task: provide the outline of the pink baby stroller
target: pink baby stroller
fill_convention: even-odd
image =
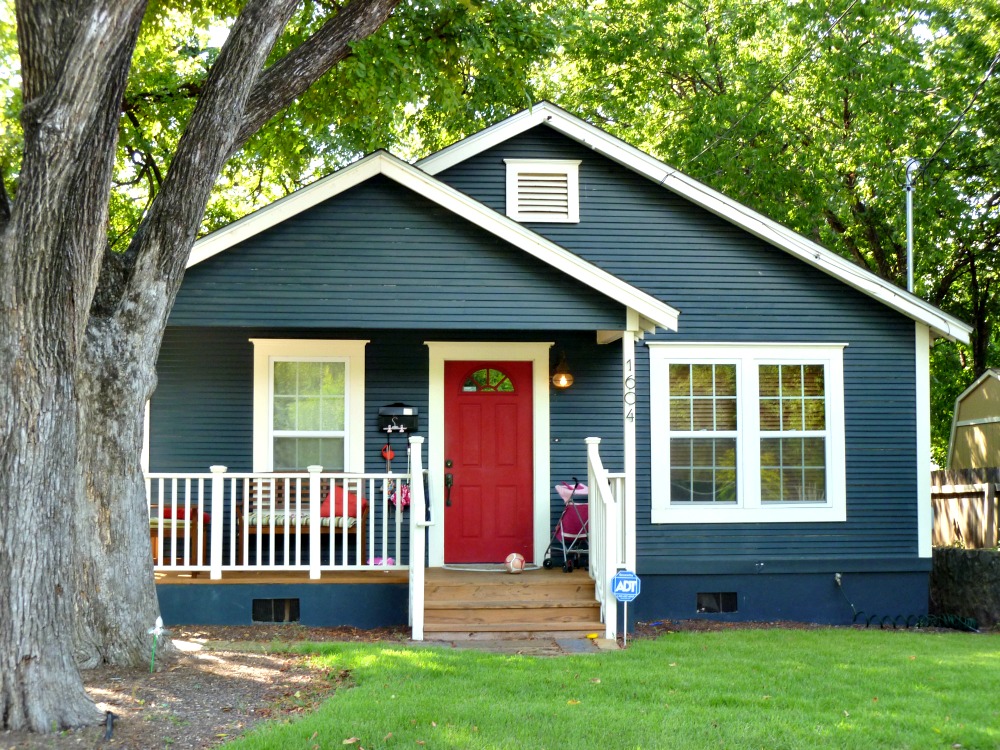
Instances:
[[[556,490],[565,503],[565,507],[555,527],[552,539],[543,559],[543,567],[550,570],[556,563],[553,559],[554,555],[561,555],[563,571],[568,573],[577,568],[587,568],[589,551],[588,540],[589,520],[588,487],[574,479],[572,483],[562,482],[556,486]]]

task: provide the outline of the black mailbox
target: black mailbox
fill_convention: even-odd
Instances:
[[[390,434],[397,433],[412,433],[418,431],[418,408],[399,403],[395,403],[379,408],[378,417],[378,424],[379,430],[384,431]]]

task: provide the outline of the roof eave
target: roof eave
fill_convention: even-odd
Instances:
[[[423,171],[385,152],[376,152],[195,242],[187,264],[189,268],[377,175],[383,175],[480,227],[630,309],[634,310],[651,325],[670,330],[677,330],[679,311],[647,294],[551,241],[442,182]]]
[[[937,335],[969,344],[972,328],[965,323],[791,230],[735,201],[617,138],[548,102],[541,102],[533,107],[452,145],[418,162],[421,169],[433,175],[537,125],[543,124],[675,193],[717,216],[744,229],[760,239],[785,251],[908,317],[925,324]]]

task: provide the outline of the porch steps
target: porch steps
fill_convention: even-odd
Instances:
[[[484,639],[489,638],[503,639],[546,636],[571,637],[603,632],[599,605],[593,597],[594,585],[585,570],[567,574],[560,571],[535,570],[516,575],[492,572],[458,571],[432,568],[427,570],[425,589],[425,637],[430,640]]]

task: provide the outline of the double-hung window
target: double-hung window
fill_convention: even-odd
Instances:
[[[718,523],[840,521],[846,520],[846,486],[844,456],[843,345],[747,344],[672,345],[650,342],[652,521],[667,523]]]
[[[312,465],[320,465],[327,471],[363,471],[363,432],[365,371],[364,356],[365,341],[254,339],[254,471],[301,471]]]

